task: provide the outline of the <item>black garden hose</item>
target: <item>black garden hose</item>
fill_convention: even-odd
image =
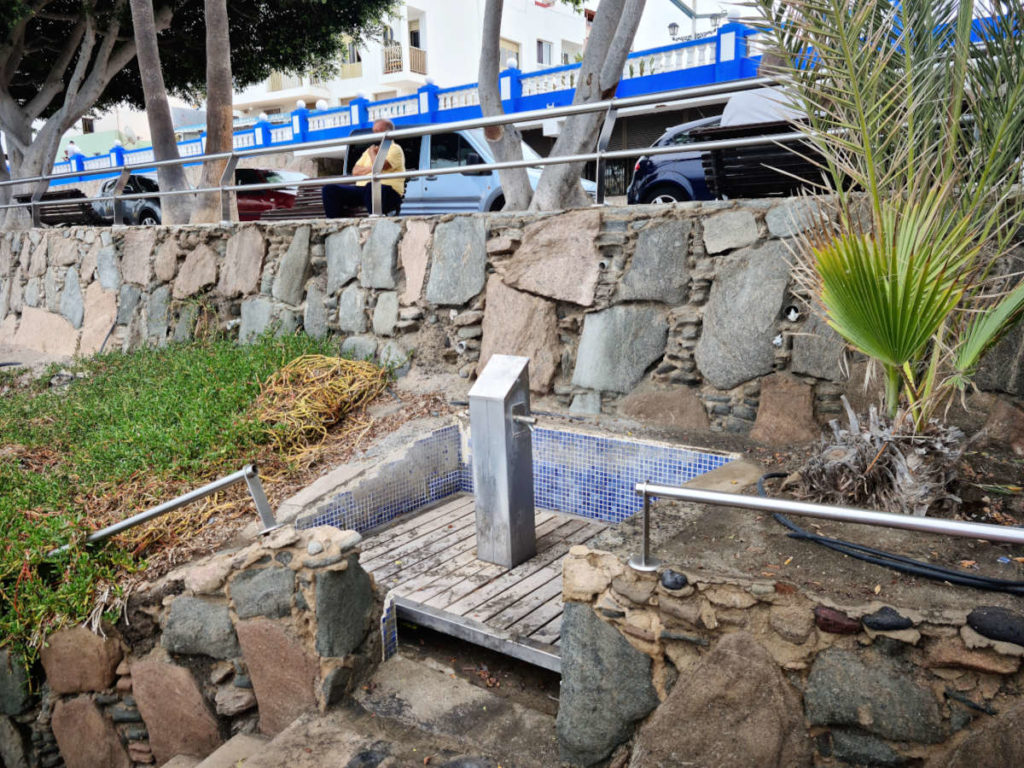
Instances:
[[[811,533],[797,525],[780,513],[774,513],[773,518],[791,531],[788,537],[813,542],[854,558],[904,573],[962,586],[1024,595],[1024,582],[974,576],[896,554],[858,544]],[[788,477],[787,473],[774,472],[762,475],[756,484],[759,496],[768,497],[764,487],[764,480]]]

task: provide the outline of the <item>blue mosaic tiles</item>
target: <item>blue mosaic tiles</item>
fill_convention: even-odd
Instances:
[[[326,525],[363,532],[390,522],[398,517],[458,492],[462,487],[463,468],[460,430],[456,424],[436,431],[412,444],[399,459],[382,465],[371,475],[363,479],[352,489],[339,493],[314,512],[300,515],[296,521],[296,527],[305,528]]]
[[[535,506],[539,508],[554,510],[618,524],[642,509],[642,499],[634,492],[635,484],[647,481],[659,484],[679,486],[732,460],[728,455],[705,452],[664,444],[535,427],[532,434]],[[471,465],[468,465],[461,491],[473,492]]]
[[[642,504],[633,487],[645,481],[677,487],[732,460],[730,456],[659,443],[536,427],[532,432],[535,506],[613,523],[621,522],[641,510]],[[459,426],[453,425],[434,432],[410,446],[401,459],[384,465],[354,488],[337,495],[314,513],[300,516],[296,525],[302,529],[325,524],[364,532],[458,492],[473,493],[472,463],[464,459]]]

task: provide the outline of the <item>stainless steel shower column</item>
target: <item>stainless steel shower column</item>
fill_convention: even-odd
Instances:
[[[477,558],[510,568],[536,555],[531,427],[528,368],[529,358],[505,355],[493,355],[469,393],[472,455],[476,508]]]

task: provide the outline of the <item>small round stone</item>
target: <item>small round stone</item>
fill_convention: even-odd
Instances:
[[[323,546],[321,542],[315,539],[313,539],[308,542],[307,547],[307,551],[309,555],[317,555],[323,551]]]
[[[662,585],[665,589],[672,590],[680,590],[687,586],[688,580],[684,574],[668,569],[662,573],[661,580]]]

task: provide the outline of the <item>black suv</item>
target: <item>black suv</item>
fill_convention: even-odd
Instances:
[[[691,200],[710,200],[715,198],[708,189],[699,151],[683,151],[652,156],[641,156],[636,163],[632,180],[627,190],[627,200],[629,204],[670,203]],[[682,147],[695,141],[691,134],[694,129],[718,126],[721,119],[719,115],[678,125],[667,130],[652,146],[657,147],[678,146]]]
[[[148,176],[132,174],[128,179],[122,194],[153,194],[153,197],[124,200],[124,216],[123,223],[127,225],[157,225],[161,223],[161,209],[158,195],[159,187],[156,181]],[[109,199],[92,202],[93,210],[109,225],[114,221],[113,201]],[[112,178],[103,183],[99,196],[111,195],[118,178]]]

